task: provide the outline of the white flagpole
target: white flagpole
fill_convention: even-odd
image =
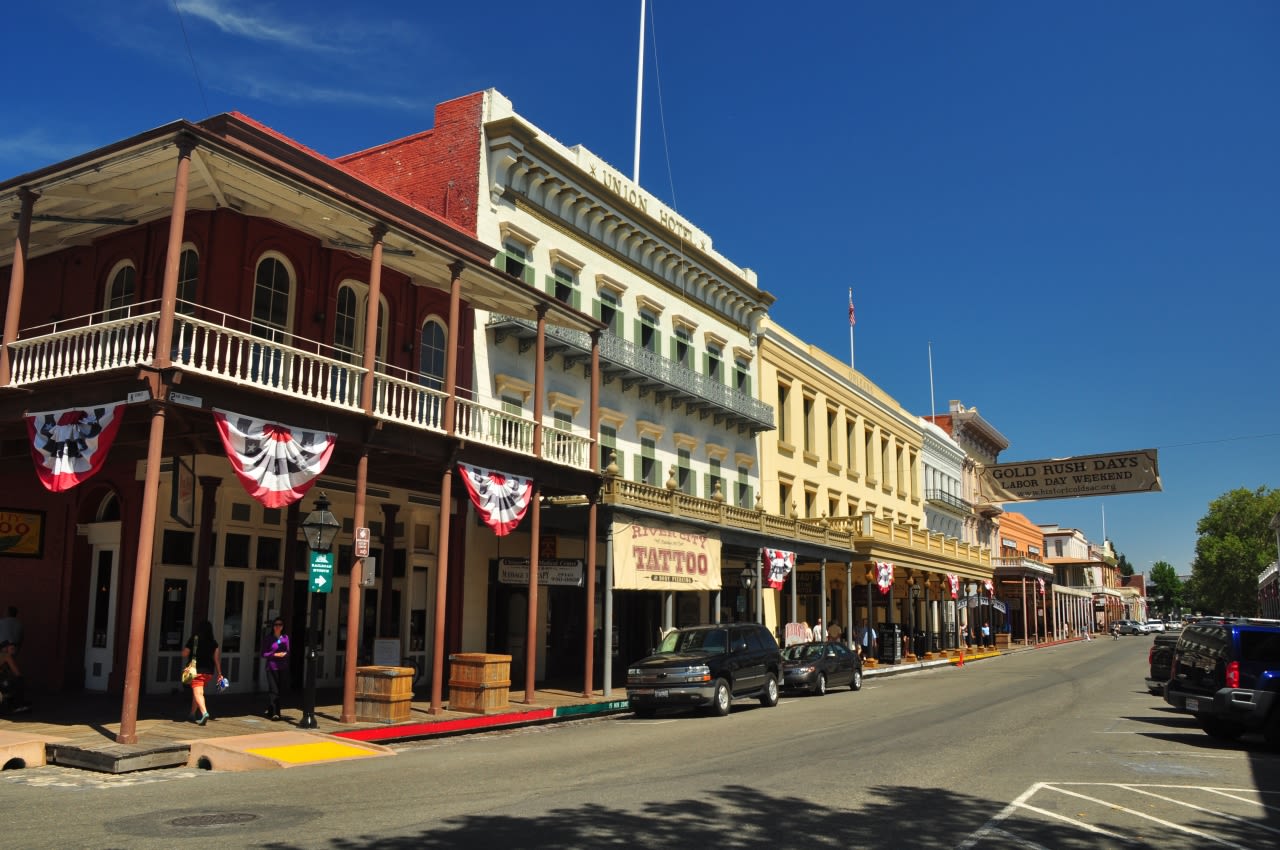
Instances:
[[[849,291],[849,317],[850,321],[849,325],[850,345],[850,364],[851,370],[856,370],[854,356],[854,318],[852,296],[852,289],[850,286]]]
[[[934,378],[932,358],[932,344],[929,340],[928,347],[928,359],[930,387],[931,421],[936,415],[936,409],[934,391]]]
[[[644,64],[644,28],[646,12],[646,0],[641,0],[640,7],[640,20],[637,83],[634,151],[633,181],[639,186],[641,134]]]

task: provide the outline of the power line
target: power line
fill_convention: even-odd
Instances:
[[[1160,446],[1156,448],[1161,450],[1202,445],[1218,444],[1230,442],[1280,437],[1280,433],[1265,433],[1267,434],[1249,435],[1187,442]]]
[[[171,0],[171,4],[177,16],[190,62],[204,108],[204,116],[209,116],[211,112],[205,93],[205,89],[196,64],[187,33],[183,17],[177,4],[177,0]]]

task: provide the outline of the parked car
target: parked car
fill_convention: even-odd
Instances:
[[[1172,669],[1172,662],[1178,635],[1170,633],[1156,634],[1148,655],[1149,673],[1146,679],[1146,685],[1150,693],[1163,696],[1165,687],[1171,675]]]
[[[1122,619],[1116,621],[1112,624],[1112,628],[1122,635],[1141,635],[1148,634],[1149,630],[1146,624],[1130,619]]]
[[[782,653],[782,688],[786,691],[802,691],[817,695],[824,695],[829,687],[847,685],[852,691],[860,690],[862,685],[862,662],[860,657],[842,644],[833,642],[810,642],[787,646]]]
[[[1159,620],[1147,620],[1145,623],[1149,633],[1163,633],[1166,629],[1164,622]]]
[[[1202,622],[1185,627],[1178,638],[1172,663],[1172,675],[1165,689],[1165,701],[1179,710],[1191,713],[1202,729],[1211,736],[1223,740],[1234,740],[1248,731],[1261,731],[1270,746],[1280,746],[1280,621],[1235,620],[1214,623]]]
[[[755,697],[767,708],[778,704],[782,662],[781,652],[771,632],[762,625],[746,623],[698,626],[674,630],[664,637],[655,653],[628,665],[627,690],[629,705],[638,717],[652,716],[659,707],[702,707],[721,717],[729,713],[733,699]]]

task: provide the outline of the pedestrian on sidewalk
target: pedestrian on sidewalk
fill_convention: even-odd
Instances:
[[[190,719],[199,725],[204,726],[209,719],[205,695],[205,686],[222,678],[220,651],[219,645],[215,639],[211,622],[204,619],[184,646],[182,658],[184,668],[190,659],[194,658],[196,663],[196,677],[191,681],[192,697]]]
[[[25,696],[25,681],[18,666],[14,653],[16,648],[10,640],[2,640],[0,644],[0,713],[7,714],[27,711],[30,707]]]
[[[284,632],[284,621],[278,617],[272,623],[271,634],[265,636],[261,650],[261,655],[265,660],[265,670],[269,693],[269,703],[264,715],[275,722],[281,720],[281,708],[280,703],[281,695],[287,675],[290,647],[289,637]]]
[[[23,627],[18,615],[18,608],[11,604],[7,609],[7,613],[4,617],[0,617],[0,641],[7,641],[13,644],[13,652],[15,656],[23,643]]]

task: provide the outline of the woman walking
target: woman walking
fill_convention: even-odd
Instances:
[[[281,720],[280,699],[285,672],[287,672],[290,647],[289,638],[284,632],[284,621],[278,617],[273,621],[271,633],[264,637],[260,655],[265,659],[265,670],[269,693],[269,704],[264,715],[275,722]]]
[[[209,718],[205,697],[205,686],[222,678],[219,643],[214,639],[211,621],[205,620],[199,624],[183,650],[183,663],[184,667],[192,658],[196,663],[196,677],[191,681],[192,697],[190,719],[199,725],[204,726]]]

